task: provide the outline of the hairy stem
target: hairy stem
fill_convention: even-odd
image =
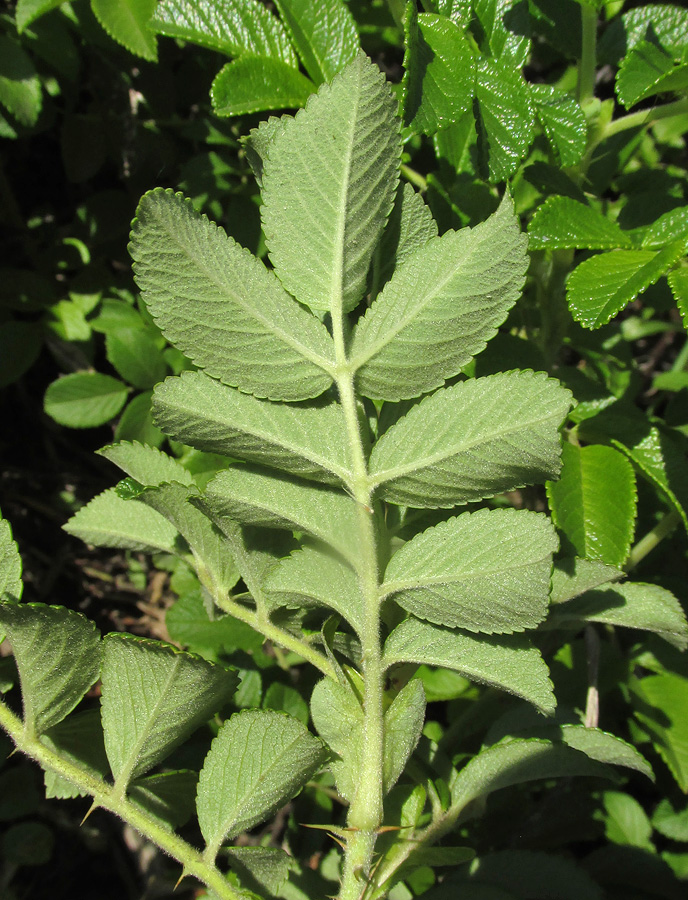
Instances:
[[[20,751],[35,761],[42,767],[56,772],[93,798],[95,807],[107,809],[128,823],[145,837],[182,865],[185,875],[192,875],[213,891],[220,900],[241,900],[242,895],[229,883],[221,871],[204,860],[201,853],[140,808],[134,805],[113,786],[94,776],[49,748],[37,738],[27,735],[23,723],[4,703],[0,702],[0,725],[8,734]]]
[[[358,900],[370,871],[377,832],[383,817],[383,797],[382,793],[384,736],[383,721],[383,701],[384,681],[380,641],[380,600],[377,539],[367,461],[355,394],[353,374],[347,358],[343,314],[337,303],[333,305],[332,322],[337,374],[336,378],[353,464],[351,491],[356,502],[360,557],[357,572],[365,606],[365,615],[361,634],[362,656],[362,673],[364,681],[364,725],[356,794],[351,803],[347,823],[351,831],[347,843],[340,896],[340,900]]]

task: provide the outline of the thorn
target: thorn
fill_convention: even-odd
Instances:
[[[87,820],[94,811],[99,808],[99,804],[95,801],[93,801],[92,805],[84,816],[80,823],[80,827],[84,825]]]
[[[185,867],[184,867],[181,874],[179,878],[175,884],[173,889],[173,893],[178,888],[184,878],[187,877],[188,873]]]
[[[8,760],[12,758],[18,751],[18,748],[15,746],[6,758]]]

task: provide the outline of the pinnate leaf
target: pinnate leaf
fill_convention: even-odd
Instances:
[[[678,58],[688,58],[688,48],[686,47],[685,36],[688,30],[688,11],[670,3],[647,4],[628,11],[622,17],[622,25],[625,46],[630,51],[650,35],[665,51]]]
[[[570,95],[545,84],[533,84],[529,86],[531,99],[537,117],[554,152],[561,165],[565,167],[575,165],[581,158],[586,149],[587,139],[587,124],[583,111]]]
[[[526,63],[530,46],[530,12],[517,0],[474,0],[474,11],[483,33],[482,48],[486,55],[509,62],[516,69],[521,68]]]
[[[537,209],[529,226],[529,246],[533,249],[603,249],[631,247],[633,243],[631,236],[625,232],[614,222],[595,209],[568,197],[558,196],[551,196]]]
[[[553,606],[548,625],[554,627],[575,624],[581,626],[587,622],[596,622],[617,626],[633,628],[653,632],[679,649],[684,651],[688,646],[688,624],[680,602],[671,592],[657,585],[638,583],[624,583],[599,586],[571,600]]]
[[[298,67],[297,59],[282,23],[259,0],[215,0],[211,3],[199,3],[195,0],[162,0],[157,5],[150,25],[157,33],[198,44],[234,57],[247,53],[279,59],[293,67]]]
[[[354,501],[341,492],[300,481],[276,477],[246,468],[239,467],[220,472],[207,486],[204,503],[215,518],[227,516],[245,525],[250,525],[304,531],[326,542],[354,564],[359,560],[359,554],[356,536],[358,532],[356,508]]]
[[[179,377],[169,378],[156,389],[154,403],[156,422],[170,437],[203,451],[239,458],[280,469],[306,478],[329,482],[347,478],[352,469],[341,408],[337,403],[321,403],[305,405],[289,405],[260,400],[229,387],[200,372],[188,372]]]
[[[96,497],[69,519],[63,529],[90,545],[152,553],[160,551],[170,553],[184,552],[184,547],[179,545],[179,535],[177,529],[155,510],[136,500],[126,500],[121,498],[114,489],[108,489]]]
[[[688,679],[671,672],[660,673],[632,681],[632,702],[636,709],[635,715],[644,731],[648,734],[655,748],[670,770],[679,787],[684,793],[688,792],[688,719],[685,714],[688,702]]]
[[[352,802],[356,793],[360,751],[360,736],[365,726],[363,711],[356,696],[350,687],[328,678],[323,678],[316,685],[311,696],[310,707],[313,723],[320,736],[337,757],[329,762],[328,767],[334,777],[338,791],[347,801]]]
[[[157,49],[155,36],[149,25],[152,16],[156,6],[156,0],[91,0],[91,7],[97,19],[110,36],[132,53],[151,61],[157,61]]]
[[[420,679],[412,679],[401,689],[385,712],[384,723],[383,793],[387,793],[393,786],[401,775],[421,735],[424,723],[426,705],[424,689]]]
[[[520,72],[509,63],[481,57],[477,65],[476,89],[478,144],[480,154],[488,169],[490,181],[502,181],[513,173],[529,147],[534,135],[534,113],[528,87]]]
[[[547,483],[547,491],[554,522],[567,537],[579,556],[601,561],[611,566],[621,567],[627,558],[634,532],[636,509],[636,488],[633,467],[625,457],[612,447],[597,445],[580,447],[567,443],[562,448],[563,467],[559,481]]]
[[[523,371],[494,375],[462,382],[439,391],[421,402],[387,431],[375,445],[370,460],[371,480],[381,485],[380,494],[391,502],[418,507],[445,507],[476,500],[554,477],[559,473],[561,450],[558,429],[570,406],[572,394],[544,374]]]
[[[123,634],[113,633],[105,637],[102,676],[102,718],[107,756],[117,785],[124,790],[132,779],[145,773],[162,760],[228,701],[238,684],[235,671],[214,665],[166,644]]]
[[[328,82],[348,64],[354,60],[359,50],[359,39],[354,19],[346,4],[340,0],[275,0],[281,17],[311,79],[317,84]]]
[[[536,627],[546,616],[549,595],[552,555],[559,545],[550,521],[543,515],[524,510],[503,509],[463,513],[417,535],[394,554],[387,568],[382,590],[410,613],[435,624],[487,633],[508,633]]]
[[[130,389],[124,383],[110,376],[96,372],[77,372],[66,375],[49,385],[45,395],[44,404],[45,412],[60,424],[74,428],[90,428],[105,424],[120,412],[126,401]]]
[[[215,114],[222,116],[237,116],[267,110],[302,107],[315,89],[315,85],[296,68],[278,58],[252,54],[245,54],[225,65],[215,78],[211,88],[211,98]]]
[[[359,323],[355,333],[352,350],[352,363],[357,369],[358,390],[368,397],[393,401],[412,398],[438,387],[448,378],[453,376],[485,347],[519,296],[527,267],[526,238],[520,232],[511,199],[506,195],[496,212],[486,221],[473,228],[450,232],[430,241],[411,255],[395,273]]]
[[[296,298],[313,309],[330,311],[334,314],[353,309],[362,298],[372,256],[394,202],[400,153],[400,140],[395,101],[381,71],[361,53],[330,85],[323,85],[294,120],[287,120],[275,137],[264,163],[262,220],[271,260],[282,285]]]
[[[617,250],[597,255],[581,263],[568,278],[567,297],[574,318],[583,326],[589,328],[598,328],[605,324],[648,287],[656,282],[685,253],[685,241],[677,241],[656,252],[645,250]]]
[[[249,393],[272,399],[300,400],[319,395],[332,383],[329,371],[333,356],[333,344],[321,322],[296,305],[280,286],[274,274],[206,218],[198,215],[190,201],[168,191],[157,189],[143,196],[138,208],[130,246],[138,282],[148,306],[165,336],[208,374]]]
[[[404,86],[404,124],[419,133],[432,134],[458,120],[471,106],[475,88],[475,62],[473,50],[462,29],[450,19],[443,16],[424,13],[415,17],[411,12],[411,18],[407,25]]]
[[[544,713],[550,715],[554,712],[555,700],[547,667],[538,651],[521,637],[477,638],[463,632],[439,627],[412,617],[397,626],[386,641],[384,663],[386,667],[405,662],[437,666],[455,671],[475,682],[488,685],[518,696],[531,703]]]
[[[0,604],[0,625],[7,635],[11,644],[21,683],[25,731],[32,736],[41,734],[60,722],[75,708],[100,675],[101,647],[98,634],[93,623],[80,614],[62,607],[39,604],[22,604],[6,601]]]
[[[197,803],[199,825],[207,845],[206,855],[214,857],[223,841],[251,828],[266,819],[297,793],[325,760],[325,747],[297,720],[277,712],[265,710],[246,710],[233,716],[225,722],[212,744],[200,774]]]

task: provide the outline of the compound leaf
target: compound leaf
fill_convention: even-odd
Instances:
[[[178,544],[179,536],[177,529],[155,510],[136,500],[123,500],[114,488],[104,491],[83,507],[63,526],[64,530],[91,545],[151,553],[155,552],[178,553],[181,549]]]
[[[559,545],[550,521],[543,515],[525,510],[483,510],[452,518],[414,537],[394,554],[387,568],[382,590],[410,613],[435,624],[486,633],[508,633],[536,627],[546,616],[549,596],[552,556]]]
[[[247,53],[278,59],[297,69],[298,61],[282,23],[259,0],[216,0],[212,3],[199,3],[195,0],[161,0],[156,7],[150,27],[160,34],[194,43],[234,57]]]
[[[482,30],[481,46],[485,54],[509,63],[515,69],[523,68],[527,60],[530,47],[530,12],[519,0],[474,0],[474,12]]]
[[[570,406],[571,394],[544,373],[522,371],[494,375],[466,381],[438,391],[418,404],[383,435],[373,448],[370,464],[370,478],[380,486],[380,494],[391,502],[418,507],[449,507],[555,477],[559,474],[561,450],[558,429]]]
[[[102,675],[102,717],[106,751],[116,784],[124,791],[132,779],[145,773],[162,760],[228,701],[238,684],[238,678],[234,671],[213,664],[163,643],[119,633],[110,633],[104,640],[104,653]]]
[[[438,387],[448,378],[453,376],[484,348],[519,296],[527,267],[526,238],[520,231],[511,200],[507,194],[496,212],[486,221],[471,229],[452,231],[429,241],[409,257],[394,274],[357,326],[352,349],[352,365],[358,369],[357,379],[359,391],[370,398],[393,401],[412,398]]]
[[[316,310],[328,310],[334,315],[353,309],[362,298],[372,256],[393,204],[398,176],[400,140],[395,101],[380,70],[362,54],[328,85],[323,85],[299,115],[287,121],[275,137],[263,167],[263,205],[261,211],[266,240],[275,270],[284,287],[303,303]]]
[[[579,162],[587,147],[587,124],[583,111],[573,98],[566,93],[546,84],[530,84],[530,96],[538,119],[551,146],[561,166],[566,167],[574,165]]]
[[[630,247],[633,243],[631,236],[625,232],[614,222],[595,209],[568,197],[558,196],[551,196],[537,209],[530,223],[528,232],[530,249],[605,249]]]
[[[211,96],[214,112],[221,116],[243,115],[267,110],[302,107],[315,89],[315,85],[297,69],[277,58],[247,53],[224,66],[215,78],[211,88]]]
[[[356,696],[350,687],[328,678],[323,678],[316,685],[311,696],[310,707],[313,724],[321,737],[337,757],[329,762],[328,767],[334,777],[338,791],[347,801],[352,802],[356,793],[360,751],[360,736],[365,726],[363,711]]]
[[[670,244],[657,252],[646,250],[617,250],[597,255],[579,264],[568,279],[567,296],[572,315],[583,326],[591,329],[598,328],[605,324],[648,287],[656,282],[685,253],[685,239]]]
[[[44,400],[44,411],[60,424],[73,428],[88,428],[97,427],[108,422],[119,413],[126,401],[130,389],[123,382],[110,376],[96,372],[76,372],[63,376],[48,386]]]
[[[333,609],[345,619],[360,633],[363,627],[365,610],[364,603],[357,577],[352,569],[325,548],[317,546],[306,546],[284,559],[268,576],[264,585],[274,606],[306,606],[317,605]]]
[[[475,682],[485,684],[518,696],[531,703],[548,716],[555,710],[555,699],[547,667],[538,651],[521,637],[477,638],[462,632],[439,627],[412,617],[401,623],[391,634],[385,644],[384,664],[387,668],[398,663],[410,662],[441,667],[455,671]]]
[[[407,25],[407,38],[404,62],[405,72],[403,85],[404,95],[404,124],[417,133],[432,134],[458,120],[471,106],[475,88],[475,63],[474,54],[469,41],[460,27],[449,19],[441,15],[421,14],[416,17],[412,13]]]
[[[258,396],[284,400],[300,400],[319,395],[331,384],[330,371],[334,346],[322,323],[299,307],[283,290],[273,273],[205,217],[196,213],[191,202],[169,191],[157,189],[143,196],[138,208],[130,246],[138,282],[147,305],[167,338],[209,374],[228,384]]]
[[[154,411],[157,425],[174,439],[204,451],[239,458],[273,467],[310,479],[331,482],[347,478],[352,469],[341,408],[337,403],[319,403],[306,406],[273,403],[244,394],[215,380],[200,372],[186,372],[182,376],[169,378],[155,390]]]
[[[100,637],[93,623],[80,614],[62,607],[39,604],[22,604],[6,601],[0,604],[0,625],[4,630],[11,644],[21,683],[25,731],[32,736],[41,734],[60,722],[75,708],[100,675],[101,653]]]
[[[156,7],[156,0],[91,0],[91,7],[100,24],[111,37],[132,53],[151,61],[157,61],[157,49],[155,36],[149,24]]]
[[[304,531],[326,542],[354,564],[358,563],[359,555],[357,540],[357,518],[355,502],[341,492],[300,481],[276,477],[246,468],[238,467],[221,472],[208,484],[204,501],[214,518],[229,517],[243,524],[292,530]]]
[[[223,841],[251,828],[266,819],[297,793],[324,762],[325,752],[322,742],[312,735],[298,720],[281,713],[265,710],[247,710],[234,715],[224,723],[213,742],[200,774],[197,800],[198,820],[207,845],[206,856],[214,857]]]
[[[567,442],[562,449],[563,466],[560,479],[547,485],[547,491],[554,522],[570,541],[579,556],[601,561],[611,566],[621,567],[628,556],[635,528],[636,504],[636,492],[635,477],[632,465],[620,452],[611,447],[595,445],[580,448]]]
[[[275,0],[282,20],[312,80],[318,85],[332,80],[344,67],[355,59],[359,50],[359,39],[354,19],[346,4],[340,0]]]
[[[685,90],[688,86],[688,63],[674,64],[673,58],[654,43],[643,40],[638,43],[627,55],[622,62],[617,75],[616,84],[617,95],[625,107],[629,108],[644,99],[657,94]]]

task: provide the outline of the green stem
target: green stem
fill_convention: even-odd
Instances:
[[[670,534],[681,521],[680,514],[675,510],[671,510],[631,549],[627,562],[624,568],[627,573],[638,565],[664,538]]]
[[[221,871],[204,860],[200,852],[120,794],[115,788],[50,749],[37,738],[27,735],[23,723],[4,703],[0,702],[0,724],[14,742],[17,748],[44,768],[55,772],[77,786],[80,790],[93,798],[95,807],[107,809],[128,823],[141,834],[182,865],[185,875],[192,875],[214,892],[222,900],[241,900],[242,896],[227,880]]]
[[[361,631],[362,671],[364,682],[363,710],[364,722],[356,793],[350,805],[347,824],[351,831],[347,842],[339,900],[358,900],[370,872],[377,833],[383,818],[383,796],[382,792],[384,736],[383,711],[384,675],[381,654],[379,581],[377,535],[372,502],[372,490],[354,388],[354,374],[348,359],[345,335],[345,323],[340,302],[332,303],[332,328],[335,347],[336,381],[345,422],[352,462],[351,492],[357,505],[358,540],[360,555],[356,571],[366,607]]]
[[[397,26],[403,29],[406,3],[406,0],[387,0],[387,4],[391,15]]]
[[[419,188],[420,192],[426,192],[428,185],[426,178],[412,168],[405,164],[401,164],[400,171],[401,175],[409,182]]]
[[[582,37],[582,47],[578,70],[578,76],[576,92],[576,98],[579,104],[583,105],[594,96],[596,69],[597,12],[593,6],[583,3],[581,7]]]
[[[688,97],[670,103],[626,115],[611,122],[602,133],[596,144],[626,130],[651,125],[660,120],[688,114]]]

